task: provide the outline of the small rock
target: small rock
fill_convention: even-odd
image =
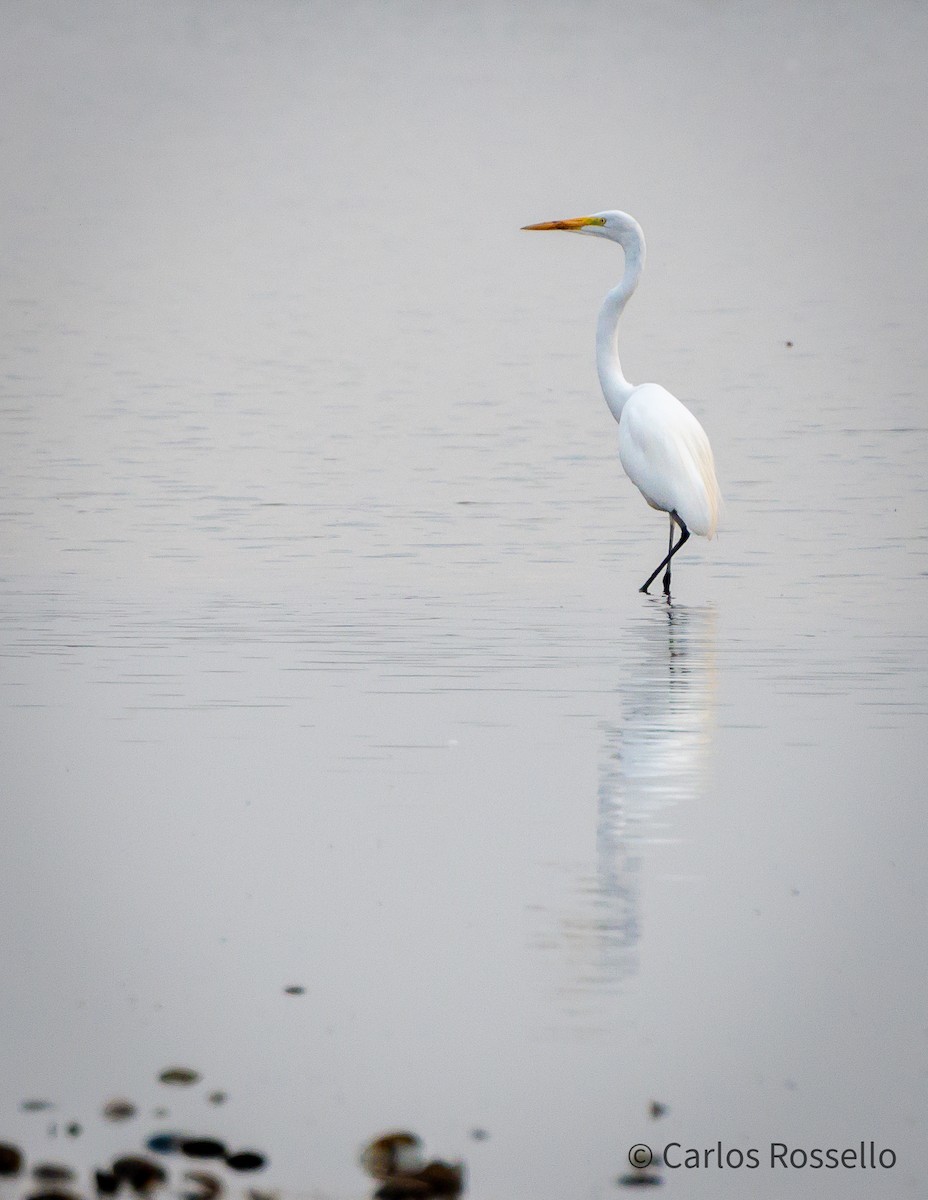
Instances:
[[[0,1177],[13,1177],[19,1174],[23,1166],[23,1155],[17,1146],[7,1143],[0,1143]]]
[[[137,1112],[136,1108],[130,1101],[123,1099],[115,1099],[108,1102],[103,1109],[103,1116],[108,1120],[115,1122],[127,1120],[135,1116]]]
[[[227,1156],[225,1161],[230,1168],[237,1171],[252,1171],[261,1169],[266,1165],[267,1159],[258,1152],[245,1150]]]
[[[189,1157],[198,1158],[223,1158],[226,1154],[226,1147],[218,1140],[207,1138],[187,1138],[182,1141],[180,1148],[182,1153]]]
[[[66,1182],[75,1179],[75,1171],[64,1164],[41,1163],[32,1168],[32,1174],[35,1179],[45,1182]]]
[[[421,1140],[413,1133],[406,1131],[395,1131],[380,1136],[372,1141],[361,1153],[360,1162],[363,1169],[375,1179],[385,1179],[394,1175],[412,1176],[422,1169]]]
[[[158,1164],[140,1156],[125,1156],[114,1161],[112,1165],[112,1171],[118,1180],[128,1183],[137,1193],[144,1195],[153,1189],[156,1185],[166,1182],[166,1173]]]
[[[162,1083],[173,1085],[190,1085],[196,1083],[200,1078],[199,1073],[192,1069],[184,1067],[172,1067],[164,1070],[160,1073],[159,1078]]]

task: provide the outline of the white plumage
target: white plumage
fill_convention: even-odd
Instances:
[[[598,318],[596,356],[600,380],[606,402],[619,425],[619,455],[624,470],[651,507],[670,514],[670,537],[667,555],[640,589],[645,592],[664,566],[663,592],[670,597],[671,560],[693,532],[711,539],[716,531],[721,501],[710,442],[698,419],[675,397],[659,384],[649,383],[634,386],[625,379],[618,356],[617,330],[622,311],[638,284],[644,266],[645,246],[642,229],[628,213],[608,211],[589,216],[526,226],[529,230],[559,229],[606,238],[619,243],[625,252],[625,268],[621,282],[606,295]],[[682,531],[678,544],[673,545],[674,525]]]

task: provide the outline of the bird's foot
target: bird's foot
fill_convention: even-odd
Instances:
[[[649,593],[648,589],[648,585],[643,585],[639,588],[639,592],[648,595]]]

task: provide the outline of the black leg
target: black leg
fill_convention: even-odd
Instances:
[[[670,594],[671,566],[671,560],[673,553],[674,519],[672,512],[669,517],[669,533],[667,563],[667,568],[662,583],[664,595],[669,598]]]
[[[673,524],[675,520],[681,529],[681,536],[676,546],[671,546],[668,554],[649,577],[639,590],[643,593],[647,593],[648,588],[663,568],[669,567],[664,580],[664,593],[669,596],[670,573],[669,565],[672,558],[691,536],[685,525],[676,514],[672,512],[671,517],[671,544],[672,542]]]

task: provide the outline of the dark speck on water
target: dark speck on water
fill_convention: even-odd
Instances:
[[[292,985],[285,987],[284,992],[289,995],[305,995],[306,988],[300,985]]]
[[[26,1112],[40,1112],[50,1110],[53,1106],[52,1102],[42,1099],[29,1099],[23,1101],[21,1105],[22,1110]]]
[[[228,1098],[227,1093],[220,1091],[214,1091],[208,1096],[208,1100],[211,1104],[218,1105],[224,1104]]]
[[[95,1183],[98,1194],[103,1195],[110,1195],[115,1194],[119,1187],[120,1180],[114,1173],[105,1171],[97,1170],[95,1173]]]

